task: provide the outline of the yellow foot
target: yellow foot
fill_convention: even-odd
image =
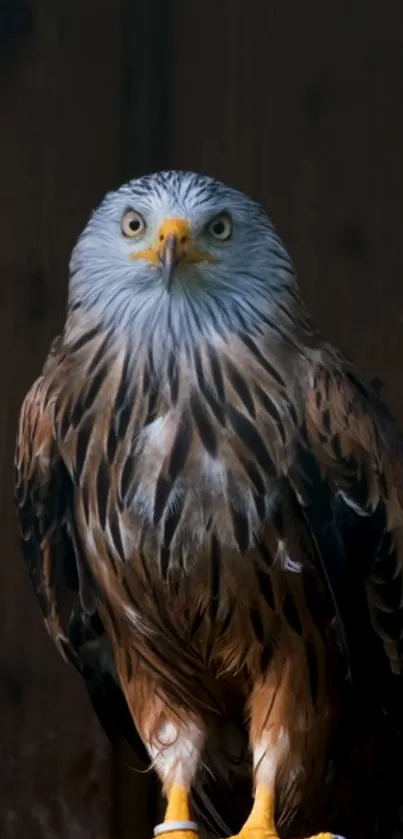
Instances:
[[[158,825],[154,829],[154,838],[159,839],[188,839],[196,839],[199,831],[198,826],[190,817],[188,798],[188,792],[183,788],[177,785],[173,785],[168,794],[168,802],[164,822]]]
[[[278,835],[274,821],[274,799],[272,791],[263,785],[258,785],[256,791],[254,804],[251,813],[240,832],[237,836],[231,837],[231,839],[278,839]],[[311,839],[345,839],[328,832],[323,832],[308,838]]]
[[[277,831],[273,827],[255,826],[247,826],[245,825],[241,832],[235,836],[231,837],[231,839],[279,839]],[[310,839],[344,839],[344,837],[339,837],[327,832],[325,833],[321,833],[309,838]]]
[[[154,830],[154,836],[158,837],[160,836],[165,838],[163,839],[196,839],[198,835],[199,835],[197,831],[183,829],[181,828],[178,830],[173,830],[169,829],[169,822],[164,822],[158,827],[163,827],[166,823],[166,827],[164,831],[156,834]]]
[[[182,828],[178,829],[170,829],[170,823],[165,822],[158,826],[165,829],[160,833],[155,833],[154,829],[154,837],[160,837],[166,839],[195,839],[198,835],[198,830],[196,826],[195,831]]]
[[[176,823],[165,822],[155,828],[154,831],[154,835],[156,838],[161,837],[161,839],[195,839],[198,835],[198,828],[196,824],[194,830],[186,829],[186,823],[184,822],[182,827],[180,822]],[[162,832],[158,832],[160,828]]]

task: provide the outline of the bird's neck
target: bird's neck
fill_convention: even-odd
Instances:
[[[242,303],[234,303],[231,311],[222,306],[196,306],[184,297],[171,300],[155,301],[155,306],[148,303],[134,311],[127,310],[119,318],[109,311],[86,306],[79,300],[71,299],[64,334],[64,343],[67,350],[84,345],[95,336],[105,337],[105,344],[113,355],[124,354],[131,357],[130,367],[135,371],[146,362],[158,380],[169,378],[168,372],[174,363],[183,367],[196,370],[199,359],[207,353],[239,357],[239,347],[245,347],[251,341],[260,347],[272,348],[273,353],[284,355],[311,342],[315,334],[310,318],[300,298],[296,286],[283,288],[280,294],[257,301],[249,297]]]

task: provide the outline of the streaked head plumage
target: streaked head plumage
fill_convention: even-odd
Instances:
[[[141,177],[108,194],[92,215],[73,252],[70,268],[70,306],[80,306],[107,325],[144,333],[160,328],[168,330],[175,339],[203,334],[236,329],[281,297],[281,291],[293,283],[292,263],[273,226],[260,205],[242,193],[210,177],[191,172],[167,171]]]

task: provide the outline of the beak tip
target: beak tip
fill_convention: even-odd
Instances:
[[[177,262],[177,251],[178,242],[177,237],[173,234],[171,234],[166,237],[160,252],[160,260],[164,270],[164,277],[169,291],[171,289],[174,270]]]

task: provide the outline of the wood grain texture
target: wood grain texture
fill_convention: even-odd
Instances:
[[[28,23],[20,30],[17,17],[11,16],[11,35],[0,47],[0,292],[0,351],[2,359],[2,397],[0,405],[0,526],[2,545],[0,572],[0,608],[3,620],[0,641],[0,832],[4,839],[54,839],[89,839],[110,833],[113,815],[111,750],[92,712],[79,678],[59,657],[43,627],[19,549],[12,494],[12,461],[17,415],[23,394],[41,367],[51,338],[62,324],[67,287],[67,263],[71,246],[90,210],[118,179],[119,150],[117,133],[120,75],[119,6],[112,0],[99,1],[95,20],[89,3],[73,0],[68,3],[37,0],[29,4]]]
[[[403,393],[400,361],[403,349],[403,301],[401,231],[403,180],[401,153],[403,142],[403,8],[399,0],[388,0],[380,7],[376,0],[333,0],[324,4],[321,0],[252,0],[248,5],[238,0],[207,1],[202,4],[176,0],[175,52],[176,59],[171,130],[171,166],[206,171],[237,186],[264,202],[297,265],[303,291],[323,332],[353,357],[368,375],[378,375],[386,384],[385,394],[395,412],[403,419]]]
[[[173,60],[173,40],[175,29],[175,0],[121,0],[122,34],[121,121],[121,163],[120,170],[122,182],[144,174],[166,168],[169,162],[169,148]]]

